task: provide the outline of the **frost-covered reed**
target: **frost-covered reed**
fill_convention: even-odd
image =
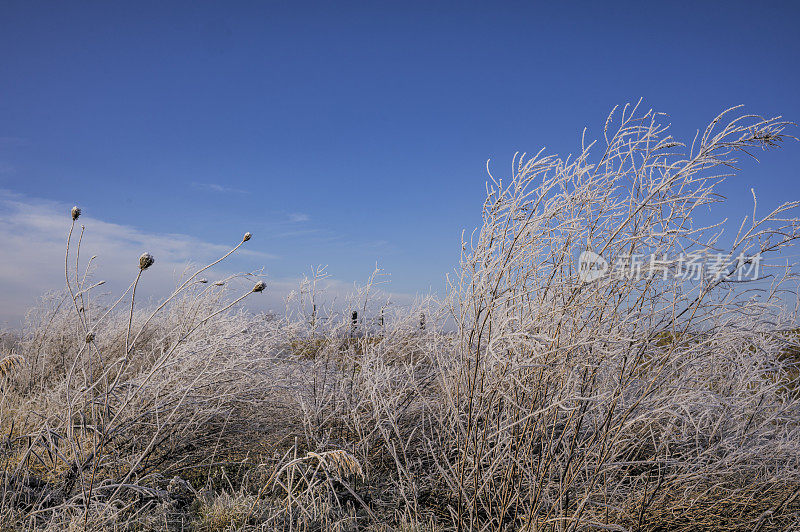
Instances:
[[[142,254],[127,292],[105,304],[90,294],[97,285],[77,273],[80,257],[65,257],[66,293],[46,299],[30,316],[22,336],[2,343],[16,354],[0,357],[0,519],[21,529],[106,528],[224,530],[785,530],[800,519],[800,357],[795,270],[779,260],[800,236],[796,201],[764,209],[756,200],[728,237],[724,223],[707,222],[709,208],[724,201],[718,190],[740,156],[781,144],[789,124],[728,109],[685,146],[669,136],[663,115],[631,105],[609,115],[600,142],[584,141],[576,157],[516,155],[507,176],[490,171],[481,227],[463,239],[461,259],[443,298],[425,297],[406,307],[396,307],[380,289],[380,271],[334,307],[322,296],[327,270],[315,268],[290,299],[281,317],[249,314],[235,306],[243,299],[270,288],[262,279],[236,295],[231,278],[208,282],[214,267],[251,239],[250,232],[221,259],[184,276],[176,290],[150,308],[136,306],[135,286],[156,263]],[[592,249],[610,262],[634,254],[662,256],[710,248],[730,259],[761,254],[767,263],[764,281],[720,277],[692,284],[669,276],[619,277],[583,283],[577,277],[577,253]]]

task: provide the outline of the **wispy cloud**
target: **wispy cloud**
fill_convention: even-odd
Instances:
[[[23,146],[29,144],[29,140],[23,137],[7,136],[0,136],[0,146]]]
[[[246,190],[230,187],[225,186],[215,183],[206,183],[192,182],[192,187],[196,189],[210,192],[230,194],[244,194],[248,192]]]
[[[25,197],[0,189],[0,292],[3,302],[0,306],[0,326],[4,323],[18,324],[27,309],[45,292],[64,289],[64,250],[70,221],[69,214],[70,205]],[[129,284],[131,276],[136,274],[138,256],[146,250],[156,257],[156,266],[148,270],[145,281],[142,285],[144,298],[158,296],[174,287],[177,280],[190,263],[209,262],[227,253],[235,243],[224,245],[207,242],[189,235],[144,232],[134,227],[106,222],[92,217],[86,211],[79,221],[86,229],[81,248],[81,267],[85,268],[87,258],[96,254],[90,278],[108,281],[104,288],[114,291]],[[274,256],[245,248],[236,253],[239,257],[223,264],[224,268],[208,272],[208,278],[223,277],[236,271],[253,271],[263,268]]]
[[[72,205],[29,197],[0,189],[0,324],[0,328],[19,325],[28,309],[34,305],[45,292],[64,289],[64,250],[70,222],[69,212]],[[106,280],[101,293],[118,295],[127,287],[138,271],[138,256],[146,250],[156,257],[156,264],[148,270],[138,289],[144,303],[163,297],[170,292],[190,264],[205,264],[227,253],[235,242],[225,245],[205,241],[189,235],[147,232],[132,226],[110,223],[91,216],[91,209],[87,207],[78,222],[86,227],[81,246],[81,269],[85,269],[87,259],[96,254],[89,277],[92,281]],[[250,310],[269,310],[283,312],[287,296],[298,288],[300,277],[273,278],[267,277],[267,291],[244,301]],[[254,271],[267,266],[276,256],[244,248],[228,261],[202,275],[212,281],[239,271]],[[326,281],[328,298],[332,301],[345,301],[354,286],[350,283],[331,278]],[[392,293],[395,302],[411,301],[411,295]],[[319,233],[311,228],[297,233]],[[250,288],[247,282],[234,290]],[[72,269],[74,253],[69,261]],[[79,232],[73,238],[73,248]],[[382,247],[382,242],[370,243]]]
[[[15,173],[16,171],[15,167],[10,164],[0,161],[0,175],[10,175]]]
[[[310,216],[308,214],[296,212],[289,215],[289,221],[293,223],[298,223],[307,222],[310,220]]]

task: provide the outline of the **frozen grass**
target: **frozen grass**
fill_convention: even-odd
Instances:
[[[3,335],[0,362],[0,522],[10,529],[255,530],[785,530],[800,520],[800,413],[796,287],[791,266],[770,268],[768,281],[734,282],[721,278],[691,285],[667,277],[608,279],[584,285],[577,281],[576,251],[592,248],[613,263],[622,254],[674,254],[695,249],[724,249],[729,258],[762,253],[766,258],[792,246],[800,233],[795,201],[764,211],[756,204],[725,240],[718,224],[699,228],[697,212],[723,200],[714,190],[741,154],[781,143],[787,122],[725,111],[687,147],[670,138],[659,114],[630,105],[609,117],[601,143],[582,146],[578,157],[516,156],[509,179],[489,178],[482,226],[464,241],[462,257],[443,300],[426,299],[399,311],[382,299],[376,274],[343,305],[370,319],[353,326],[349,312],[336,314],[318,297],[326,272],[315,269],[278,319],[236,311],[236,303],[265,289],[259,280],[241,294],[201,278],[209,269],[187,274],[181,285],[154,308],[138,308],[134,292],[153,263],[145,254],[132,267],[136,279],[116,303],[96,299],[75,245],[75,210],[65,260],[66,295],[49,297],[30,316],[22,335]]]

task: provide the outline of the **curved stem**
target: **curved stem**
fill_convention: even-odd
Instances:
[[[129,316],[129,320],[126,333],[125,348],[125,358],[127,358],[133,346],[132,343],[129,347],[130,332],[131,332],[134,309],[136,289],[141,276],[143,270],[140,269],[134,282],[133,287],[130,310]]]
[[[219,263],[228,257],[241,247],[245,242],[244,238],[240,243],[219,259],[198,270],[178,287],[173,293],[156,308],[142,325],[141,327],[134,337],[133,344],[142,333],[147,325],[155,316],[162,309],[172,300],[184,290],[198,275]]]

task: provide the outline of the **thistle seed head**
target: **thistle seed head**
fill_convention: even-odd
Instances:
[[[252,290],[252,292],[261,292],[266,288],[266,284],[262,281],[258,281],[255,285]]]
[[[244,243],[245,242],[251,239],[252,236],[250,232],[246,232],[243,238]]]
[[[140,270],[144,270],[150,267],[155,261],[153,256],[150,253],[146,252],[140,256],[139,261],[139,266]]]
[[[77,220],[81,214],[81,210],[78,206],[74,206],[71,210],[71,216],[73,221]]]

